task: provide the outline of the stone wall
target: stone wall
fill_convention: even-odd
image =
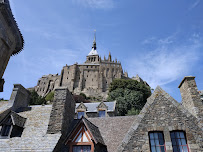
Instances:
[[[125,137],[122,144],[117,151],[128,152],[133,152],[131,151],[140,152],[150,152],[149,133],[151,131],[162,131],[164,135],[165,143],[167,152],[173,152],[171,140],[170,135],[170,131],[174,131],[178,130],[185,131],[188,145],[191,152],[198,152],[203,151],[203,141],[202,143],[203,135],[202,130],[196,118],[186,110],[166,93],[160,89],[156,89],[154,93],[148,100],[145,106],[138,117],[139,120],[133,124],[127,135]]]

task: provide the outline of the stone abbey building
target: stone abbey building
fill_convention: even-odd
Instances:
[[[121,63],[116,59],[114,60],[113,61],[110,52],[107,60],[106,58],[102,59],[99,55],[97,51],[96,42],[95,37],[92,48],[92,49],[88,55],[87,55],[85,63],[81,64],[75,63],[74,65],[68,66],[69,65],[64,66],[61,72],[61,75],[51,75],[44,76],[40,79],[39,80],[37,86],[35,87],[35,91],[41,96],[45,96],[51,91],[60,86],[68,87],[69,91],[76,94],[84,93],[88,96],[96,96],[96,97],[100,96],[106,98],[109,85],[115,78],[128,78],[128,75],[126,71],[124,74]]]

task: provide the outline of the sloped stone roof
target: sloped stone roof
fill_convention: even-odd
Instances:
[[[95,118],[87,118],[91,123],[98,127],[99,130],[106,146],[107,146],[108,152],[116,152],[118,147],[122,142],[123,139],[125,135],[128,131],[133,123],[134,122],[136,122],[137,118],[137,116],[119,116],[117,117],[113,117]]]
[[[11,116],[13,121],[13,125],[19,126],[20,127],[24,127],[25,121],[26,123],[26,118],[23,117],[17,114],[16,112],[12,111],[11,112]]]
[[[99,144],[105,145],[104,141],[102,137],[98,127],[96,126],[91,122],[84,117],[82,118],[87,127],[92,134],[94,139],[96,143],[101,143]]]
[[[53,150],[61,135],[62,134],[46,134],[47,129],[48,127],[49,119],[52,107],[51,105],[41,106],[31,106],[31,110],[29,111],[19,112],[18,115],[23,116],[21,117],[27,118],[26,122],[24,126],[24,130],[22,136],[20,137],[11,138],[8,140],[1,140],[0,143],[0,147],[1,151],[7,152],[14,151],[27,151],[25,152],[32,151],[53,151]]]

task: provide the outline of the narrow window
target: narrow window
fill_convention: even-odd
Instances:
[[[150,146],[151,152],[165,152],[165,143],[164,139],[163,134],[162,132],[150,132],[149,135],[150,142]]]
[[[99,113],[99,117],[105,117],[106,111],[104,110],[100,110]]]
[[[174,131],[170,132],[171,139],[173,148],[173,152],[189,152],[187,143],[186,139],[185,132],[181,131]]]
[[[1,131],[0,135],[3,136],[9,136],[10,131],[11,127],[11,125],[3,125]]]
[[[79,120],[83,115],[84,117],[85,112],[78,112],[77,117]]]
[[[89,67],[87,66],[86,66],[87,68]]]

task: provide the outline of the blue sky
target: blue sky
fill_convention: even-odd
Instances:
[[[98,52],[101,56],[108,55],[110,50],[113,58],[116,58],[121,61],[124,70],[128,71],[130,77],[138,75],[148,82],[154,88],[159,85],[180,102],[181,98],[178,86],[184,76],[192,75],[196,76],[196,80],[199,90],[203,89],[203,60],[202,61],[203,53],[203,2],[200,0],[131,0],[61,0],[56,1],[48,0],[36,0],[32,1],[24,0],[10,0],[13,13],[25,40],[25,46],[23,51],[19,54],[11,58],[4,75],[5,81],[4,92],[0,94],[5,99],[9,99],[13,88],[13,84],[20,83],[26,88],[35,86],[39,78],[43,75],[60,73],[63,66],[67,64],[70,65],[76,62],[83,63],[92,46],[94,29],[97,29],[97,47]]]

